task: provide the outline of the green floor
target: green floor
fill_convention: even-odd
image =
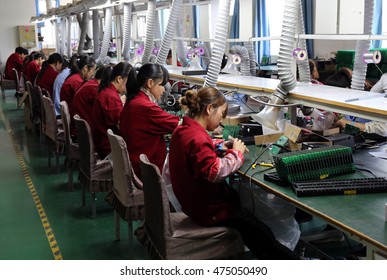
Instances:
[[[97,219],[90,219],[90,197],[87,193],[87,207],[81,207],[81,189],[74,173],[75,190],[71,192],[66,190],[67,174],[63,167],[64,157],[60,158],[61,170],[57,170],[54,160],[52,166],[48,168],[47,149],[40,141],[38,133],[33,133],[25,129],[23,109],[17,109],[13,91],[6,91],[5,98],[1,99],[0,118],[0,223],[0,241],[2,245],[0,251],[0,260],[49,260],[57,258],[62,258],[66,260],[129,259],[148,259],[147,253],[142,245],[134,238],[134,244],[130,250],[128,240],[128,232],[126,223],[121,222],[121,241],[115,241],[113,212],[109,205],[104,201],[105,194],[98,195],[97,206]],[[41,202],[40,214],[36,208]],[[134,228],[138,227],[136,222]]]

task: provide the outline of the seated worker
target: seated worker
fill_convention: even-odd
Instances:
[[[184,116],[182,125],[178,126],[173,133],[170,141],[169,164],[170,176],[173,190],[182,207],[182,211],[200,225],[209,227],[216,226],[224,226],[236,229],[241,235],[245,244],[258,259],[300,259],[295,253],[278,242],[269,228],[263,223],[251,214],[241,209],[237,192],[228,185],[226,178],[236,172],[243,164],[246,147],[240,139],[234,139],[231,146],[226,151],[224,157],[219,157],[216,152],[214,143],[207,131],[212,131],[219,126],[220,122],[227,114],[228,105],[224,96],[219,90],[213,87],[205,87],[196,92],[192,90],[187,91],[181,102],[187,108],[187,116]]]
[[[168,65],[172,65],[172,50],[169,50],[166,60],[166,64]],[[180,67],[182,66],[178,59],[176,61],[176,65]]]
[[[127,87],[128,98],[120,117],[120,134],[126,142],[128,151],[132,165],[136,175],[141,178],[139,154],[145,154],[149,159],[153,163],[162,171],[167,151],[164,136],[166,134],[172,133],[179,123],[179,117],[168,113],[159,106],[157,102],[164,93],[164,86],[167,82],[169,78],[168,71],[162,65],[149,63],[143,65],[137,74],[136,79],[128,80]]]
[[[107,130],[110,129],[116,134],[118,134],[118,126],[121,112],[123,108],[123,103],[125,99],[121,99],[121,95],[126,94],[126,84],[129,79],[134,79],[135,75],[135,68],[130,64],[126,62],[121,62],[112,67],[110,66],[106,67],[102,74],[101,80],[97,96],[94,102],[92,112],[92,122],[89,124],[91,129],[95,148],[100,158],[102,159],[109,155],[111,151],[109,140],[107,134]],[[143,141],[143,139],[139,138],[135,141]],[[134,122],[134,119],[129,119],[130,122]]]
[[[31,58],[30,62],[25,66],[25,75],[26,79],[32,83],[32,85],[35,85],[35,80],[42,67],[42,65],[46,58],[45,54],[43,52],[39,51],[40,52],[35,52]]]
[[[9,56],[6,62],[5,68],[4,71],[4,78],[7,79],[11,80],[15,80],[15,76],[13,70],[14,67],[17,71],[19,75],[20,78],[22,76],[21,75],[23,67],[23,62],[25,58],[28,54],[28,50],[26,49],[21,47],[17,47],[14,53]]]
[[[75,94],[73,100],[73,114],[77,114],[89,124],[93,123],[92,109],[93,111],[93,105],[98,93],[99,87],[102,77],[103,73],[106,69],[106,68],[111,66],[101,65],[97,70],[95,74],[94,78],[84,83],[78,90]],[[70,117],[73,119],[73,116]]]
[[[36,78],[36,85],[40,86],[42,89],[46,89],[50,94],[50,95],[53,99],[53,89],[55,80],[62,68],[63,62],[64,60],[61,54],[57,53],[54,53],[49,56],[47,60],[43,62],[42,67]]]
[[[334,125],[343,129],[344,129],[347,124],[357,127],[361,131],[369,133],[375,133],[383,136],[387,136],[387,124],[382,122],[377,121],[373,121],[355,116],[351,116],[345,115],[344,117],[336,121]],[[337,73],[332,75],[325,80],[325,85],[329,85],[341,87],[346,88],[350,88],[351,84],[352,76],[352,71],[347,68],[340,68]],[[371,88],[371,91],[378,92],[383,92],[383,80],[380,81]]]
[[[81,86],[84,82],[90,80],[94,76],[96,67],[96,63],[94,59],[87,55],[83,55],[79,57],[74,65],[71,65],[70,73],[64,82],[61,88],[60,95],[60,101],[66,101],[68,105],[70,114],[72,116],[74,115],[73,111],[72,102],[74,96],[76,92]],[[73,122],[71,122],[71,134],[75,136],[75,127]]]

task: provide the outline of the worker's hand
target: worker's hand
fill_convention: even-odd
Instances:
[[[123,104],[124,106],[126,101],[126,96],[127,95],[123,94],[119,96],[121,97],[120,98]]]
[[[237,150],[243,153],[247,152],[247,149],[245,144],[240,139],[236,138],[233,139],[233,144],[232,148],[235,150]]]
[[[343,119],[338,119],[340,120],[336,121],[334,125],[336,126],[334,127],[339,127],[343,129],[344,128],[346,124],[350,124],[350,121],[349,121],[344,118],[341,118]]]

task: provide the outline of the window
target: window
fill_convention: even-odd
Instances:
[[[274,1],[266,1],[266,10],[269,22],[270,36],[279,36],[281,35],[283,16],[285,1],[286,0],[278,0]],[[280,40],[271,40],[270,45],[270,54],[273,55],[278,55],[279,53]]]

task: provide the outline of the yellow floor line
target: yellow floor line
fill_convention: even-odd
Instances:
[[[41,221],[52,252],[55,260],[62,260],[63,258],[51,227],[46,214],[40,200],[32,181],[19,148],[16,144],[14,140],[13,133],[8,123],[5,118],[2,108],[0,106],[0,114],[11,141],[14,147],[18,161],[25,179],[27,185],[30,191],[36,207]]]

